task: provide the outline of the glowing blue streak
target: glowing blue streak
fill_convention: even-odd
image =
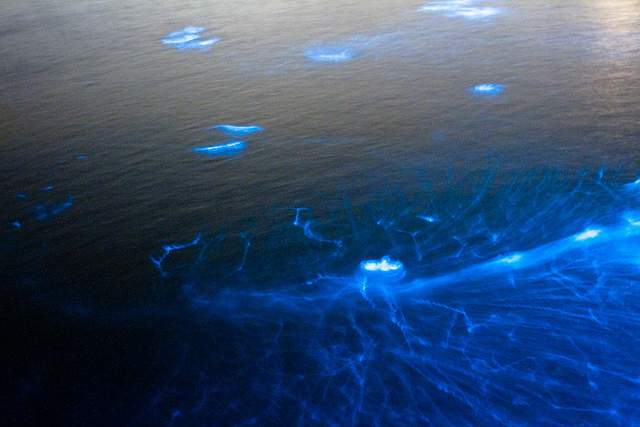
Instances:
[[[434,223],[438,222],[438,217],[433,215],[418,215],[417,217],[422,220],[429,223]]]
[[[337,63],[349,61],[353,59],[355,55],[351,49],[347,48],[311,48],[306,50],[305,55],[310,61],[321,63]]]
[[[244,126],[225,124],[219,124],[221,125],[216,125],[209,128],[207,130],[215,129],[227,135],[234,136],[244,136],[263,131],[265,129],[260,126],[256,125],[250,125]]]
[[[337,246],[338,247],[342,247],[343,243],[341,240],[335,240],[327,239],[320,235],[314,232],[311,228],[311,221],[307,221],[303,227],[304,234],[307,238],[323,243],[329,243]]]
[[[589,229],[575,236],[575,241],[578,242],[596,238],[597,237],[601,234],[602,230],[598,229]]]
[[[578,234],[523,252],[506,255],[490,261],[447,274],[430,278],[416,279],[405,288],[403,292],[411,291],[422,288],[431,288],[455,282],[460,282],[466,279],[484,277],[529,268],[552,261],[569,252],[579,249],[585,245],[595,241],[601,244],[619,241],[640,235],[640,221],[631,220],[625,214],[626,223],[615,227],[590,228]]]
[[[473,1],[469,0],[452,0],[450,1],[443,1],[435,2],[422,6],[418,10],[422,12],[430,12],[441,13],[449,17],[458,17],[468,19],[485,19],[502,13],[501,9],[493,7],[478,7],[472,6]]]
[[[175,251],[184,249],[195,246],[199,244],[201,239],[201,235],[199,232],[192,241],[186,243],[170,244],[164,245],[162,248],[163,252],[160,256],[156,257],[150,256],[149,258],[152,263],[157,267],[162,276],[166,276],[166,273],[163,268],[163,263],[170,254]]]
[[[201,40],[194,40],[181,43],[175,45],[175,48],[179,50],[194,49],[200,49],[204,50],[219,42],[222,39],[218,38],[211,38],[213,39]]]
[[[245,149],[246,145],[245,141],[236,141],[229,143],[225,144],[200,147],[193,148],[193,152],[201,154],[214,155],[231,155],[236,154],[241,151]]]

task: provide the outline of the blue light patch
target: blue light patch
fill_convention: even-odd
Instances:
[[[213,39],[201,40],[195,40],[189,41],[175,45],[176,49],[180,50],[191,49],[201,49],[203,50],[208,48],[217,43],[222,39],[219,38],[211,38]]]
[[[215,129],[224,134],[232,136],[244,136],[263,131],[265,129],[258,125],[239,125],[223,124],[219,124],[206,129],[211,130]]]
[[[162,39],[162,43],[179,50],[196,49],[205,50],[221,40],[219,38],[201,39],[201,34],[205,29],[201,27],[189,26],[181,30],[170,33]]]
[[[578,242],[593,239],[599,236],[602,232],[602,230],[598,229],[588,229],[583,232],[578,234],[576,236],[574,240]]]
[[[438,13],[450,17],[456,18],[456,17],[474,20],[489,18],[502,13],[502,9],[493,7],[479,7],[473,6],[473,0],[452,0],[450,1],[440,1],[427,4],[419,8],[418,11],[425,12]]]
[[[522,259],[524,257],[520,254],[511,254],[500,259],[498,262],[504,264],[508,264],[510,265],[519,263]]]
[[[488,96],[495,96],[501,94],[505,90],[505,86],[501,84],[486,83],[477,85],[469,90],[475,95]]]
[[[193,148],[192,151],[199,154],[216,155],[222,156],[223,155],[231,155],[236,154],[240,152],[245,149],[246,145],[245,141],[235,141],[230,143],[200,147]]]
[[[305,51],[305,56],[311,61],[319,63],[339,63],[353,60],[355,56],[353,50],[347,47],[319,47],[317,48],[310,48]]]
[[[422,220],[428,223],[434,223],[438,222],[438,217],[433,215],[418,215],[417,217]]]

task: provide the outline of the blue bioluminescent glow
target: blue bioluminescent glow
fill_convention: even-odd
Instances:
[[[453,183],[442,195],[425,193],[423,199],[400,205],[395,199],[364,206],[350,206],[327,220],[309,207],[286,207],[286,215],[276,214],[278,226],[266,232],[233,234],[235,239],[196,237],[190,242],[164,245],[151,259],[168,291],[181,291],[171,309],[190,336],[167,381],[148,393],[146,414],[153,425],[197,425],[201,419],[223,420],[230,425],[529,425],[533,419],[536,425],[631,425],[640,418],[637,344],[640,340],[640,200],[629,195],[628,185],[609,184],[604,173],[594,179],[567,180],[559,175],[525,177],[511,180],[501,177]],[[437,224],[419,217],[438,214]]]
[[[195,246],[199,244],[201,239],[201,235],[199,232],[192,241],[185,243],[177,243],[164,245],[162,248],[163,251],[162,254],[157,257],[150,256],[149,258],[159,271],[162,276],[167,275],[163,268],[163,263],[172,252],[181,250]]]
[[[217,130],[224,134],[237,137],[244,136],[259,132],[263,132],[264,128],[258,125],[238,125],[224,124],[220,124],[208,128],[208,130]]]
[[[16,196],[17,199],[22,200],[27,200],[28,198],[27,194],[25,193],[17,193]]]
[[[38,203],[35,207],[35,214],[36,220],[42,222],[57,216],[66,210],[73,206],[74,200],[72,196],[68,196],[66,200],[62,202],[45,204],[46,203]]]
[[[379,260],[374,259],[361,261],[359,268],[364,281],[372,279],[376,281],[397,281],[402,279],[405,275],[405,271],[403,263],[388,256],[384,256]],[[363,291],[366,290],[367,283],[363,281]]]
[[[509,264],[515,264],[519,263],[522,259],[523,258],[521,254],[512,254],[501,258],[497,261],[498,263]]]
[[[355,58],[355,53],[351,48],[343,47],[313,47],[315,48],[310,48],[305,51],[305,56],[311,61],[319,63],[337,63],[350,61]]]
[[[486,83],[480,84],[475,86],[470,89],[471,92],[476,95],[491,96],[499,95],[505,90],[505,86],[501,84]]]
[[[360,265],[361,270],[367,272],[379,272],[383,273],[392,272],[403,270],[403,264],[399,261],[394,261],[388,256],[384,256],[378,261],[374,260],[370,260],[362,261]]]
[[[20,229],[22,228],[22,224],[21,222],[16,220],[17,221],[13,221],[9,224],[14,228],[16,229]]]
[[[418,218],[428,223],[434,223],[438,222],[438,217],[434,215],[417,215]]]
[[[579,242],[584,241],[598,237],[602,232],[602,230],[598,229],[588,229],[581,233],[580,233],[576,236],[575,237],[575,241]]]
[[[486,19],[502,13],[502,9],[494,7],[482,6],[472,6],[477,1],[469,0],[445,0],[432,2],[422,6],[417,10],[424,12],[428,12],[439,13],[449,17],[459,17],[469,19]]]
[[[222,39],[218,38],[210,38],[212,39],[200,40],[196,40],[188,41],[181,43],[175,45],[175,48],[179,50],[194,49],[200,49],[204,50],[212,46],[217,43]]]
[[[54,188],[54,186],[52,185],[48,185],[40,189],[41,192],[51,192]]]
[[[86,155],[77,155],[76,158],[76,160],[83,161],[88,160],[88,156]]]
[[[171,45],[186,43],[200,38],[200,36],[196,34],[183,34],[181,35],[175,36],[171,38],[166,38],[162,40],[164,44]]]
[[[179,50],[194,49],[206,50],[214,44],[220,41],[220,38],[201,39],[201,34],[205,29],[201,27],[190,26],[178,31],[176,31],[169,34],[162,39],[162,43],[166,45],[171,46]]]
[[[243,141],[236,141],[228,143],[194,148],[191,150],[196,153],[217,156],[231,155],[236,154],[242,151],[246,148],[246,143]]]

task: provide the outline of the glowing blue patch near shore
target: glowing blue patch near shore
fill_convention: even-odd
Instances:
[[[224,144],[193,148],[193,152],[201,154],[216,155],[229,155],[236,154],[245,149],[246,145],[245,141],[237,141]]]
[[[589,229],[575,236],[575,241],[583,241],[593,239],[599,236],[602,232],[602,230],[598,229]]]
[[[22,227],[22,223],[19,221],[14,221],[10,223],[11,226],[16,229],[21,229]]]
[[[22,200],[27,200],[28,197],[26,193],[17,193],[16,196],[17,199]]]
[[[505,86],[501,84],[485,83],[477,85],[470,89],[471,92],[476,95],[491,96],[499,95],[505,90]]]
[[[215,129],[227,135],[234,136],[244,136],[263,131],[264,130],[261,126],[257,125],[248,125],[244,126],[240,125],[219,124],[206,129],[211,130]]]
[[[336,48],[327,47],[323,48],[319,47],[317,48],[310,48],[306,50],[305,55],[310,61],[321,63],[337,63],[351,61],[356,56],[352,49],[344,47]]]

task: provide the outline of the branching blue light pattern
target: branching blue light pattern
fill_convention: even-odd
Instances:
[[[163,268],[163,263],[172,252],[181,250],[195,246],[199,244],[201,239],[201,235],[199,232],[192,241],[185,243],[181,243],[167,244],[162,247],[163,253],[157,257],[151,256],[149,257],[151,262],[155,265],[159,272],[164,276],[167,274]]]
[[[445,425],[449,426],[548,425],[636,425],[640,420],[640,215],[630,185],[607,186],[601,177],[572,183],[558,176],[547,175],[494,185],[490,179],[475,181],[475,191],[449,191],[402,210],[348,209],[352,229],[314,219],[310,208],[294,208],[294,218],[275,240],[287,243],[281,253],[272,246],[270,258],[250,256],[248,240],[237,249],[237,261],[222,262],[228,251],[220,249],[220,256],[206,255],[220,240],[204,246],[186,275],[177,272],[166,257],[174,250],[201,242],[198,238],[187,245],[165,245],[164,254],[155,261],[160,270],[182,283],[185,298],[210,331],[226,329],[225,340],[199,338],[170,381],[152,396],[148,414],[159,418],[155,424],[205,425],[205,420],[221,420],[230,425]],[[224,274],[210,274],[214,265]]]

